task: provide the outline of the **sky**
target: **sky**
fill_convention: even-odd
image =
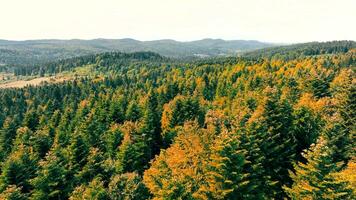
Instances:
[[[356,40],[356,0],[0,0],[0,39],[17,40],[44,39],[84,39],[107,38],[113,39],[130,38],[141,40],[173,39],[181,41],[189,41],[207,38],[219,38],[229,40],[239,39],[281,43],[293,43],[313,41],[346,40]]]

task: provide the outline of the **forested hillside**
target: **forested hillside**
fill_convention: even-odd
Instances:
[[[257,41],[241,40],[232,40],[206,39],[188,42],[180,42],[172,40],[140,41],[132,39],[96,39],[92,40],[40,40],[14,41],[0,40],[0,71],[6,69],[11,70],[12,67],[24,66],[25,67],[36,65],[41,65],[62,59],[113,51],[119,51],[127,53],[141,51],[150,51],[158,53],[164,56],[177,58],[188,57],[216,56],[221,55],[235,55],[240,52],[274,46],[273,44],[265,43]]]
[[[287,57],[273,56],[283,54],[284,49],[271,49],[268,57],[256,53],[252,56],[206,59],[188,62],[172,60],[151,52],[129,53],[105,53],[55,62],[45,67],[31,69],[29,73],[57,73],[77,67],[91,65],[93,75],[55,84],[45,84],[40,86],[0,90],[0,199],[107,199],[111,200],[132,199],[338,199],[356,199],[355,86],[356,52],[354,42],[334,43],[311,46],[317,53],[305,52],[304,46],[289,51]],[[331,46],[336,47],[331,51],[319,50]],[[18,70],[19,75],[28,73]]]

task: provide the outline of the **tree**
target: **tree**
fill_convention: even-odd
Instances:
[[[292,109],[287,100],[281,99],[279,93],[274,89],[266,89],[267,96],[263,103],[259,106],[249,120],[248,127],[248,131],[256,133],[256,139],[260,142],[259,146],[265,158],[263,161],[263,165],[266,175],[269,176],[274,183],[268,185],[270,191],[270,195],[274,198],[283,198],[285,195],[282,189],[283,185],[292,183],[288,174],[288,170],[293,168],[292,163],[294,161],[296,154],[296,142],[293,130],[293,124]]]
[[[198,100],[190,97],[177,96],[167,104],[164,105],[164,108],[161,121],[162,125],[162,131],[163,129],[162,136],[163,140],[167,147],[173,141],[176,132],[173,130],[175,126],[181,126],[187,121],[196,119],[201,126],[204,122],[204,113],[200,107]]]
[[[321,129],[322,121],[321,121],[319,116],[316,116],[311,110],[306,107],[302,106],[303,107],[296,108],[293,112],[293,126],[294,130],[293,130],[296,141],[297,147],[296,145],[297,160],[300,161],[304,161],[302,156],[301,153],[306,149],[313,143],[315,143]]]
[[[118,124],[113,124],[106,133],[105,132],[104,139],[106,144],[105,147],[105,151],[108,155],[111,158],[115,158],[117,152],[120,145],[121,145],[123,138],[124,137],[122,132],[120,129]]]
[[[232,134],[226,131],[224,131],[213,144],[211,149],[212,151],[211,160],[208,165],[206,170],[207,180],[207,186],[202,186],[202,191],[203,191],[201,196],[207,199],[244,199],[252,194],[253,188],[248,184],[249,182],[248,178],[249,174],[244,173],[244,165],[248,164],[244,154],[246,154],[245,150],[240,148],[240,143],[236,134]]]
[[[128,106],[126,111],[126,115],[125,116],[126,120],[133,121],[133,122],[138,121],[141,117],[141,110],[139,106],[136,102],[137,101],[131,101]]]
[[[0,161],[2,161],[11,151],[14,138],[15,140],[16,134],[16,125],[15,121],[11,118],[7,117],[9,118],[6,118],[3,124],[3,126],[0,130]]]
[[[87,157],[89,153],[89,148],[88,146],[81,135],[78,133],[74,133],[74,134],[71,139],[71,143],[68,147],[67,149],[70,165],[71,171],[72,169],[74,174],[76,172],[79,170],[84,166],[87,161]]]
[[[23,122],[23,126],[27,126],[31,131],[35,131],[37,126],[39,122],[38,115],[35,110],[30,110],[25,114]]]
[[[158,104],[156,94],[154,91],[150,91],[147,97],[145,108],[142,125],[141,126],[141,131],[146,137],[149,144],[149,147],[151,152],[150,159],[151,159],[159,152],[161,145],[161,129],[160,114],[158,108]]]
[[[210,145],[212,142],[215,135],[210,133],[209,131],[200,129],[197,123],[191,123],[185,125],[183,129],[176,138],[174,143],[167,150],[161,150],[161,153],[153,160],[149,169],[144,172],[143,182],[153,195],[155,199],[193,199],[201,196],[202,191],[200,191],[202,186],[207,184],[206,175],[206,170],[208,165],[208,161],[210,157]]]
[[[104,189],[104,185],[103,180],[102,182],[100,178],[95,178],[87,185],[82,185],[76,188],[72,193],[69,199],[70,200],[93,200],[91,199],[100,200],[105,200],[109,199],[109,196],[105,188]]]
[[[70,190],[73,183],[71,180],[67,179],[68,173],[68,169],[66,168],[67,160],[63,156],[63,152],[56,148],[54,148],[46,155],[44,159],[39,162],[39,166],[40,168],[37,173],[36,177],[31,180],[31,183],[34,189],[33,189],[31,197],[33,199],[63,199],[67,198]]]
[[[151,196],[150,195],[148,190],[142,182],[142,178],[136,173],[124,173],[126,174],[117,175],[112,178],[109,184],[108,192],[111,200],[143,200],[147,199]]]
[[[14,185],[10,185],[10,186],[6,188],[6,190],[0,193],[0,199],[7,200],[26,200],[28,199],[27,195],[22,193],[20,188]]]
[[[77,174],[76,175],[77,179],[81,181],[78,181],[82,183],[87,183],[91,181],[94,178],[98,176],[103,178],[104,180],[109,179],[110,173],[114,172],[108,168],[105,164],[105,159],[102,152],[97,148],[91,148],[88,155],[86,164],[84,166],[81,171]]]
[[[135,172],[142,173],[146,169],[151,158],[151,152],[148,139],[148,135],[146,135],[140,131],[140,127],[138,123],[134,123],[129,121],[124,123],[122,127],[122,131],[124,135],[124,138],[118,152],[117,157],[118,164],[117,168],[119,173],[131,172]]]
[[[7,159],[3,164],[1,173],[0,178],[0,192],[4,191],[8,186],[13,185],[17,187],[17,188],[21,188],[21,192],[25,194],[30,192],[33,189],[30,183],[30,179],[34,177],[37,169],[37,165],[38,159],[37,155],[33,154],[30,148],[23,145],[19,145],[17,149],[12,152]]]
[[[322,136],[316,144],[311,146],[310,150],[305,152],[304,156],[308,163],[305,164],[301,162],[295,165],[295,172],[290,172],[293,183],[292,187],[285,186],[284,188],[286,192],[291,199],[352,199],[353,197],[352,191],[349,187],[345,187],[347,183],[338,181],[331,174],[338,171],[341,169],[342,163],[340,162],[334,162],[332,156],[333,150],[327,146],[327,142]]]

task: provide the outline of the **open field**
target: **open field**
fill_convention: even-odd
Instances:
[[[29,80],[19,80],[6,83],[0,84],[0,88],[20,88],[31,85],[34,86],[39,85],[46,82],[49,83],[56,83],[65,81],[70,79],[70,77],[61,77],[51,76],[49,77],[42,77],[36,78]]]
[[[96,74],[91,71],[93,70],[91,65],[84,65],[86,66],[78,67],[77,68],[70,71],[65,71],[59,74],[55,75],[48,75],[44,77],[32,76],[15,76],[11,73],[0,73],[0,89],[3,88],[21,88],[29,85],[36,86],[46,82],[49,83],[56,83],[63,82],[63,81],[75,79],[77,77],[83,77],[87,76],[91,73]]]

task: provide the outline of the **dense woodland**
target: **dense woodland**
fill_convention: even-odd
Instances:
[[[204,56],[231,55],[235,55],[240,52],[275,46],[274,44],[267,43],[251,40],[232,40],[210,39],[206,39],[187,42],[181,42],[173,40],[165,40],[141,41],[127,38],[125,39],[105,39],[83,40],[34,40],[16,41],[0,40],[0,72],[10,70],[14,67],[23,66],[45,65],[51,62],[69,58],[107,52],[114,51],[131,52],[144,51],[151,51],[159,53],[160,55],[177,58]]]
[[[344,43],[328,43],[336,49],[325,52],[326,45],[314,44],[315,53],[302,53],[306,46],[297,46],[287,54],[273,50],[275,56],[264,56],[257,53],[244,57],[219,58],[185,62],[174,61],[149,52],[128,54],[120,53],[107,53],[71,59],[54,63],[47,68],[40,68],[48,73],[59,72],[83,65],[92,65],[97,71],[96,75],[55,84],[46,84],[42,86],[0,90],[0,199],[54,199],[101,199],[117,200],[132,199],[341,199],[356,199],[355,84],[356,50],[353,43],[345,49]]]

